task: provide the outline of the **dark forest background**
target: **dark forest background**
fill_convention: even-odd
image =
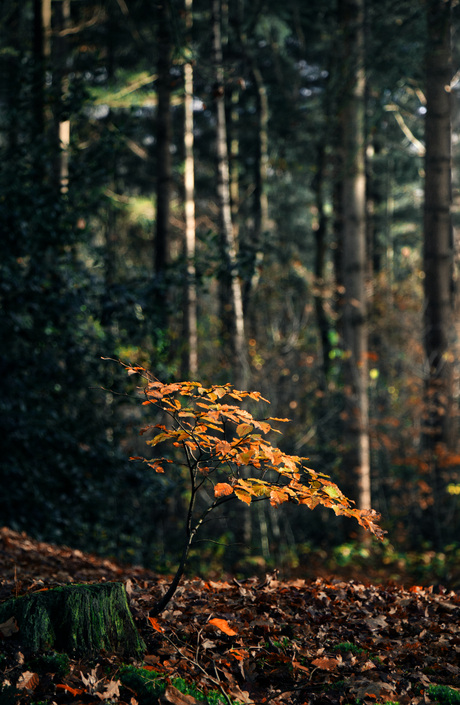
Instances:
[[[190,378],[209,384],[231,383],[260,391],[271,402],[270,415],[292,418],[279,442],[285,452],[308,457],[312,468],[326,473],[363,508],[368,500],[381,515],[387,538],[378,548],[362,542],[350,521],[286,504],[276,510],[266,503],[229,509],[227,521],[209,524],[205,530],[216,543],[198,543],[191,560],[193,570],[241,575],[278,566],[289,577],[315,557],[328,565],[379,560],[395,575],[410,568],[448,578],[460,555],[460,450],[458,442],[459,365],[457,280],[459,263],[458,100],[458,6],[442,0],[227,0],[22,0],[0,1],[0,415],[0,523],[33,536],[168,571],[175,565],[187,501],[187,478],[177,469],[162,475],[127,459],[147,450],[138,434],[145,410],[130,394],[133,385],[107,357],[145,366],[164,382]]]

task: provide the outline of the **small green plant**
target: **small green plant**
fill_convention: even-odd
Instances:
[[[32,659],[27,663],[30,669],[40,674],[52,673],[56,674],[58,678],[62,678],[69,673],[69,663],[70,665],[69,657],[65,654],[61,654],[53,651],[46,654],[41,655]]]
[[[132,666],[126,665],[120,669],[120,679],[122,684],[133,690],[136,694],[139,705],[150,705],[164,693],[166,688],[166,682],[164,676],[158,672]],[[216,690],[211,690],[207,692],[206,696],[193,685],[189,684],[182,678],[173,678],[170,683],[183,694],[192,696],[199,701],[205,700],[208,705],[223,705],[224,699],[221,693]]]
[[[155,449],[160,443],[170,442],[176,450],[169,456],[149,458],[134,456],[131,460],[144,462],[157,473],[163,473],[170,463],[184,470],[189,479],[189,503],[186,522],[186,538],[179,566],[168,590],[150,612],[150,617],[155,617],[162,612],[173,596],[184,572],[190,550],[197,533],[212,511],[236,498],[248,505],[253,502],[268,500],[274,508],[288,501],[312,509],[319,505],[332,509],[335,513],[356,519],[360,525],[381,539],[384,533],[378,525],[379,515],[373,510],[359,510],[328,477],[305,466],[306,458],[286,454],[262,437],[271,431],[281,433],[268,422],[285,422],[289,420],[270,417],[258,420],[248,411],[233,403],[247,401],[257,402],[266,401],[259,392],[238,391],[228,384],[206,388],[197,382],[163,384],[143,367],[129,365],[119,361],[129,375],[139,375],[146,385],[137,389],[144,399],[143,404],[158,416],[169,417],[169,424],[156,423],[142,428],[140,434],[149,434],[148,445]],[[196,514],[196,501],[202,487],[205,492],[200,493],[209,499],[207,507],[201,514]],[[254,472],[255,477],[247,474],[247,468]]]
[[[356,655],[363,653],[365,653],[365,649],[363,649],[350,642],[343,642],[333,647],[334,651],[346,652],[350,652]]]
[[[157,698],[165,691],[165,683],[161,675],[157,672],[144,669],[125,664],[120,670],[119,676],[122,684],[133,690],[136,694],[136,698],[140,705],[146,705],[151,702],[153,698]]]
[[[442,705],[452,705],[460,703],[460,692],[448,686],[440,685],[430,685],[428,689],[428,695],[432,701],[440,703]]]

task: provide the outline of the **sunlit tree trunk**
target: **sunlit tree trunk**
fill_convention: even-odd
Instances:
[[[185,230],[186,288],[184,317],[187,342],[186,363],[186,375],[193,378],[198,373],[198,354],[197,347],[198,343],[197,326],[197,300],[195,258],[195,237],[196,233],[195,224],[194,179],[194,156],[193,147],[194,143],[193,126],[193,67],[191,62],[187,62],[184,66],[184,110],[185,114],[184,125],[185,167],[184,179],[185,201]],[[192,22],[192,0],[185,1],[187,31],[191,32]]]
[[[223,260],[229,284],[230,307],[232,316],[232,329],[231,333],[234,358],[233,366],[236,386],[244,387],[247,370],[247,364],[245,352],[245,336],[242,294],[238,274],[236,248],[231,215],[229,173],[224,95],[220,17],[221,19],[221,0],[212,0],[213,36],[213,55],[215,74],[214,94],[216,99],[216,111],[217,115],[216,136],[217,167],[218,175],[218,190]]]
[[[171,107],[171,79],[170,74],[172,47],[170,32],[170,21],[169,2],[166,0],[158,5],[158,67],[157,90],[158,99],[157,110],[157,146],[156,177],[157,183],[156,194],[157,198],[155,244],[155,272],[159,280],[164,277],[166,267],[169,262],[170,230],[169,223],[172,180],[172,158],[171,154],[172,136]]]
[[[424,426],[425,446],[429,448],[440,442],[450,445],[452,441],[452,366],[448,351],[453,321],[452,314],[453,292],[452,288],[453,258],[451,211],[451,109],[450,86],[452,74],[451,39],[451,4],[449,0],[428,0],[428,48],[426,66],[426,115],[425,138],[426,147],[425,162],[424,251],[425,286],[424,341],[427,360],[428,376],[426,387],[426,418]]]
[[[369,422],[366,299],[365,279],[366,275],[366,206],[364,96],[365,88],[363,16],[363,0],[341,0],[345,41],[346,78],[348,83],[343,110],[344,160],[343,169],[343,240],[342,259],[344,294],[342,325],[345,354],[348,358],[346,367],[349,400],[348,407],[348,426],[353,470],[357,472],[359,481],[358,504],[360,509],[370,509],[371,499],[370,472]]]

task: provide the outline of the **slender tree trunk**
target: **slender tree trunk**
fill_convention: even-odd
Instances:
[[[169,226],[171,192],[172,182],[172,159],[171,154],[172,134],[171,111],[171,81],[170,74],[172,47],[170,33],[170,22],[169,1],[165,0],[158,5],[158,68],[157,91],[158,96],[157,115],[157,156],[156,169],[157,185],[156,194],[157,198],[155,244],[155,272],[158,280],[164,278],[166,268],[169,262],[170,231]]]
[[[246,301],[248,301],[251,294],[257,286],[260,276],[260,269],[263,259],[263,238],[268,228],[268,202],[266,190],[268,159],[268,119],[269,115],[267,94],[262,75],[255,62],[251,60],[252,66],[251,72],[256,86],[256,101],[258,121],[257,138],[257,153],[255,167],[254,216],[254,230],[252,248],[251,278],[248,280],[249,288],[246,292]]]
[[[345,288],[342,319],[345,353],[348,357],[347,370],[349,393],[349,436],[352,447],[353,467],[357,472],[359,481],[358,502],[359,509],[371,509],[368,382],[367,339],[367,313],[365,279],[366,275],[366,201],[364,111],[365,72],[364,63],[363,0],[340,0],[344,14],[345,53],[348,87],[343,113],[344,155],[343,198],[343,284]]]
[[[424,340],[428,370],[426,389],[426,418],[423,431],[425,447],[431,448],[440,442],[449,446],[452,442],[452,365],[449,359],[449,334],[452,329],[453,299],[452,277],[453,273],[453,251],[451,213],[451,109],[450,86],[452,74],[451,39],[451,0],[428,0],[428,48],[426,66],[426,115],[425,138],[426,148],[425,167],[424,248],[425,289]]]
[[[61,0],[55,4],[55,27],[56,35],[53,45],[53,78],[55,98],[54,120],[55,130],[55,139],[57,155],[54,167],[56,184],[59,191],[64,194],[68,191],[69,177],[69,154],[70,132],[70,121],[63,111],[63,101],[66,95],[68,87],[68,80],[66,67],[67,49],[67,36],[61,36],[60,32],[69,26],[71,9],[70,0]]]
[[[239,140],[239,115],[238,111],[239,97],[239,88],[232,90],[231,97],[231,109],[230,113],[231,123],[230,154],[230,186],[231,208],[232,220],[234,236],[235,240],[238,241],[239,233],[238,212],[239,213]]]
[[[186,267],[185,323],[187,346],[186,376],[192,378],[198,374],[198,357],[197,346],[198,342],[197,327],[197,300],[195,258],[196,236],[195,223],[194,180],[194,154],[193,147],[194,143],[193,126],[193,67],[191,62],[184,64],[184,111],[185,115],[184,130],[185,164],[184,184],[185,196],[185,251]],[[185,0],[186,20],[187,31],[191,33],[192,23],[192,6],[193,0]]]
[[[45,68],[50,56],[51,13],[51,0],[34,0],[34,23],[33,27],[34,35],[34,65],[33,88],[34,122],[34,137],[38,135],[44,135],[45,129]]]
[[[5,88],[7,103],[7,113],[8,155],[7,159],[13,159],[18,146],[18,142],[20,106],[18,91],[19,75],[19,59],[20,47],[19,26],[21,14],[18,6],[16,4],[10,11],[7,19],[6,26],[8,42],[14,51],[5,57],[4,63],[5,67]]]
[[[223,259],[229,286],[230,306],[232,317],[232,329],[231,334],[233,343],[235,386],[244,388],[248,365],[245,352],[245,337],[242,293],[238,273],[235,240],[231,215],[228,156],[224,97],[224,87],[222,59],[221,31],[220,27],[221,17],[221,0],[212,0],[213,34],[213,54],[215,73],[214,94],[216,98],[217,123],[216,130],[216,142],[219,198]]]
[[[315,309],[317,322],[321,340],[324,378],[320,386],[325,390],[331,361],[330,357],[331,345],[329,335],[329,323],[324,306],[325,267],[327,247],[326,241],[327,227],[327,218],[324,207],[324,175],[326,155],[325,150],[325,140],[319,144],[317,160],[317,172],[313,183],[317,212],[317,221],[314,235],[316,247],[315,260],[315,284],[316,288],[315,299]]]

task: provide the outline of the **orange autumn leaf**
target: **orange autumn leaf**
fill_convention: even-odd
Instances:
[[[224,496],[231,495],[233,492],[233,488],[227,483],[219,483],[215,485],[214,490],[215,497],[218,498]]]
[[[247,504],[251,504],[251,495],[246,490],[239,488],[235,488],[235,493],[238,498],[239,499]]]
[[[74,696],[79,695],[86,692],[86,689],[74,688],[71,687],[65,684],[57,684],[56,687],[57,688],[65,690],[69,692]]]
[[[163,632],[164,630],[159,623],[156,618],[148,617],[150,623],[153,628],[154,629],[159,632]]]
[[[30,671],[25,671],[20,677],[17,681],[16,688],[20,690],[24,689],[29,690],[34,690],[38,685],[40,680],[38,674]]]
[[[231,628],[226,620],[217,618],[214,618],[208,621],[210,622],[208,623],[212,624],[220,629],[221,631],[230,636],[234,636],[238,633]]]

